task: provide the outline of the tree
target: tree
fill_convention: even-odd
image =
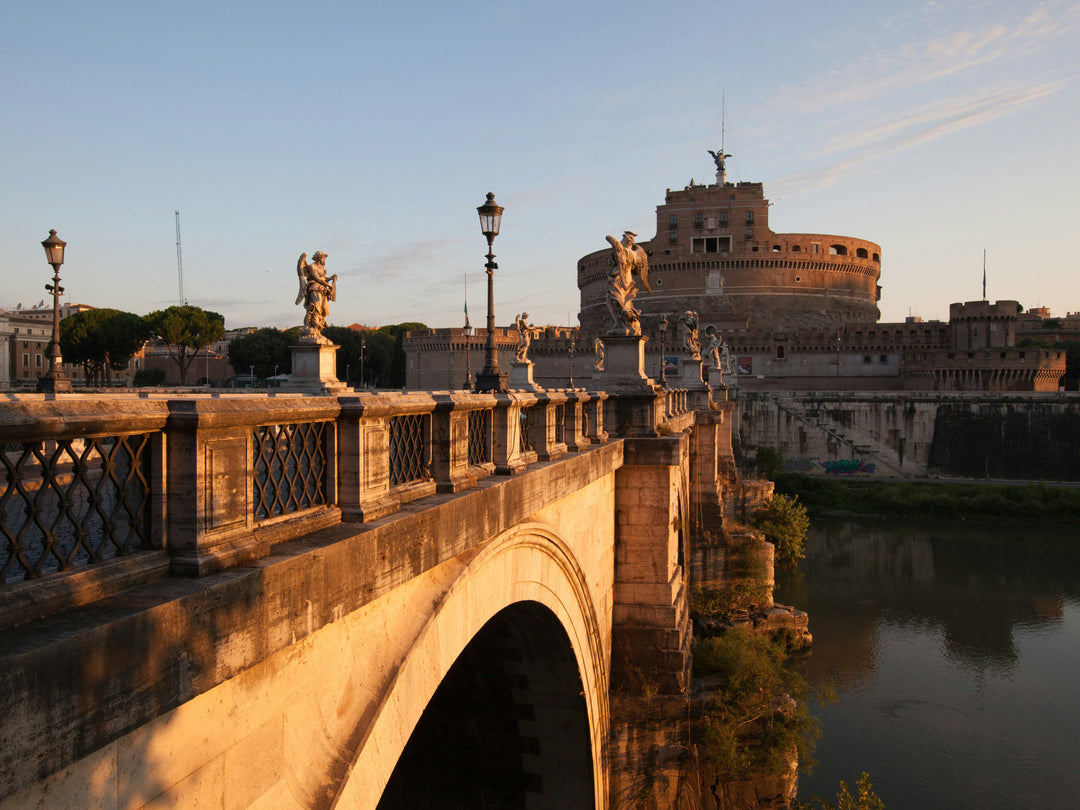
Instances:
[[[809,520],[805,507],[799,503],[797,497],[774,493],[765,504],[754,516],[750,525],[764,534],[767,540],[774,544],[776,562],[782,564],[792,564],[804,557],[804,542],[809,526]]]
[[[181,385],[185,385],[187,371],[198,350],[224,337],[224,317],[218,313],[187,305],[169,307],[149,314],[144,319],[151,331],[167,345],[170,356],[179,368]]]
[[[390,337],[394,342],[394,346],[391,366],[389,376],[385,383],[386,387],[403,387],[406,382],[406,360],[403,348],[403,340],[405,332],[410,331],[428,329],[425,324],[417,322],[405,322],[382,327],[377,331]]]
[[[291,339],[287,332],[270,327],[261,328],[250,334],[233,339],[228,345],[228,359],[236,374],[247,374],[253,366],[257,375],[267,377],[275,373],[287,373],[291,371],[291,355],[290,346],[297,341],[294,335]]]
[[[83,364],[88,383],[95,381],[108,386],[107,368],[120,371],[126,368],[132,356],[150,336],[150,331],[142,318],[134,314],[113,309],[103,308],[83,311],[65,318],[60,325],[60,346],[63,357],[69,362]]]
[[[367,330],[361,331],[339,326],[328,326],[323,331],[323,335],[340,347],[337,354],[337,377],[348,382],[347,378],[359,380],[362,386],[370,380],[390,386],[392,360],[395,346],[393,338],[379,330]],[[364,359],[362,365],[360,360],[362,340]],[[361,369],[365,379],[360,380]]]

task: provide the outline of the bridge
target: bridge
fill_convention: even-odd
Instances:
[[[657,755],[685,723],[690,641],[686,568],[693,538],[719,533],[725,519],[764,491],[735,481],[731,444],[732,403],[706,389],[674,391],[648,385],[619,392],[557,391],[211,395],[11,395],[0,413],[0,458],[6,474],[0,514],[0,809],[47,807],[406,808],[431,807],[630,807],[633,790],[662,806],[671,782]],[[643,694],[669,698],[667,720],[649,725],[631,700]]]

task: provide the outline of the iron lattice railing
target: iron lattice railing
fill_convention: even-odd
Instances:
[[[0,500],[0,530],[3,536],[3,547],[0,551],[0,586],[22,579],[35,579],[54,571],[61,571],[151,547],[150,446],[153,433],[127,436],[0,444],[0,458],[5,474],[5,485]]]
[[[520,410],[520,452],[524,453],[533,450],[530,439],[529,428],[529,421],[526,407]]]
[[[430,434],[430,414],[415,414],[390,418],[390,486],[398,486],[430,477],[430,452],[428,438]]]
[[[253,498],[255,520],[261,520],[287,514],[325,504],[327,463],[326,454],[326,421],[255,427],[253,435]]]
[[[559,404],[555,406],[555,442],[560,443],[564,442],[564,431],[565,409],[565,404]]]
[[[487,409],[468,411],[468,465],[478,465],[491,462],[492,409]]]

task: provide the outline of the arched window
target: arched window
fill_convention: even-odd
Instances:
[[[857,257],[865,259],[868,258],[868,251],[864,248],[857,248],[856,253]]]
[[[872,256],[873,261],[878,262],[880,261],[879,254],[875,252]]]
[[[847,247],[841,244],[834,244],[830,246],[829,251],[830,255],[848,255]]]
[[[795,245],[791,247],[791,251],[795,253],[797,253],[801,252],[801,249],[799,245]]]
[[[782,249],[780,245],[773,245],[772,247],[772,251],[778,253],[782,251]]]

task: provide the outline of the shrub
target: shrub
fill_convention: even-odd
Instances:
[[[763,477],[769,480],[774,480],[784,472],[782,455],[778,449],[771,447],[758,447],[756,455],[756,459],[758,467]]]
[[[723,778],[743,777],[759,767],[778,774],[783,768],[790,753],[797,752],[801,766],[809,769],[813,765],[812,750],[818,734],[818,725],[810,715],[805,700],[808,688],[803,678],[785,667],[784,649],[766,639],[736,627],[721,636],[702,640],[695,645],[693,661],[695,675],[712,674],[719,677],[719,689],[706,704],[701,735],[703,755]]]
[[[752,527],[762,532],[775,547],[775,559],[778,564],[793,564],[805,556],[804,543],[809,526],[809,519],[805,508],[798,502],[798,498],[782,494],[774,493],[761,509],[755,514],[751,522]]]
[[[136,371],[133,380],[133,385],[137,387],[154,387],[164,385],[166,377],[166,371],[161,368],[144,368]]]

